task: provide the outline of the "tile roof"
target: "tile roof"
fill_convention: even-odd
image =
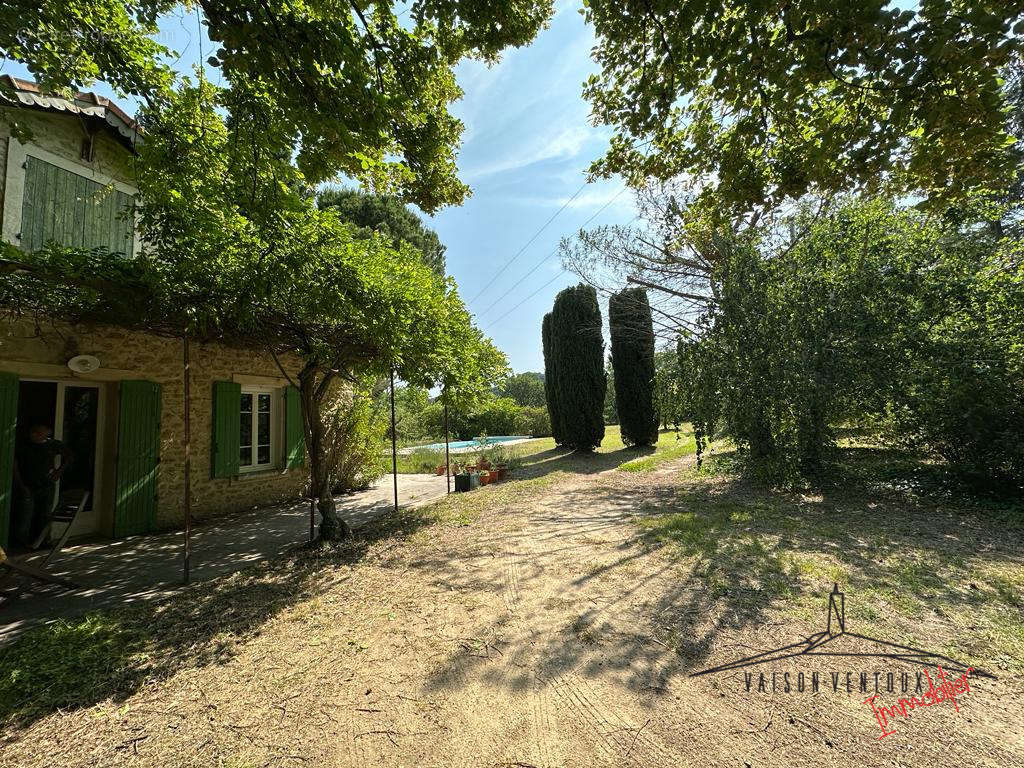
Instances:
[[[111,100],[91,92],[76,93],[73,98],[43,93],[36,83],[5,75],[0,77],[0,105],[6,104],[14,106],[77,114],[102,121],[124,143],[130,148],[142,139],[143,131],[136,121]]]

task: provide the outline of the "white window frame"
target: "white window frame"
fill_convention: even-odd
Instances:
[[[12,136],[8,140],[8,147],[5,183],[4,186],[2,228],[0,236],[9,243],[21,247],[20,237],[21,223],[23,209],[25,176],[27,157],[31,156],[107,187],[112,186],[117,190],[136,198],[139,194],[138,188],[95,170],[91,165],[56,154],[34,144],[26,145]],[[138,223],[138,211],[136,208],[136,217],[133,241],[133,254],[139,254],[141,241]]]
[[[252,459],[254,463],[257,459],[258,415],[257,395],[268,395],[270,399],[270,462],[266,464],[255,464],[243,465],[239,453],[239,474],[269,471],[279,469],[281,465],[281,440],[282,430],[280,424],[282,416],[282,409],[279,402],[280,398],[280,389],[274,387],[247,385],[241,385],[241,395],[253,395],[253,410],[251,415],[252,425]],[[241,418],[241,408],[238,416]]]

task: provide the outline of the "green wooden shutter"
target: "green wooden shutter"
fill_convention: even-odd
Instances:
[[[13,473],[19,380],[16,374],[0,373],[0,546],[7,548],[10,524],[10,513],[13,491]]]
[[[154,526],[157,506],[160,442],[161,386],[155,382],[126,380],[120,383],[117,473],[113,534],[116,538],[149,532]]]
[[[299,389],[293,386],[286,386],[285,391],[285,459],[286,467],[290,469],[303,466],[305,455],[304,428]]]
[[[52,239],[68,247],[91,249],[100,247],[107,251],[132,256],[134,241],[134,198],[130,195],[29,155],[25,164],[20,241],[22,247],[30,251],[38,250]]]
[[[215,478],[222,477],[232,477],[239,474],[240,449],[240,428],[241,384],[229,381],[214,381],[213,386],[212,442],[211,459],[211,476]]]

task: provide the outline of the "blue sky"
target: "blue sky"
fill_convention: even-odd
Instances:
[[[542,31],[530,47],[506,52],[500,63],[489,67],[471,60],[460,64],[456,73],[466,95],[452,110],[466,125],[459,161],[460,176],[474,191],[463,207],[445,209],[428,220],[447,247],[447,265],[479,326],[506,352],[514,371],[542,370],[540,321],[560,289],[577,281],[562,272],[556,249],[560,237],[574,232],[592,218],[591,225],[629,222],[635,214],[631,197],[618,179],[596,182],[581,190],[589,163],[604,152],[610,132],[590,125],[588,104],[581,97],[582,82],[596,69],[589,55],[595,39],[578,12],[579,0],[561,1],[548,29]],[[176,67],[187,73],[214,50],[193,14],[182,12],[162,23],[160,41],[181,55]],[[28,78],[25,68],[6,61],[1,73]],[[130,100],[118,99],[125,109],[133,112],[136,105]],[[95,91],[115,97],[103,84],[96,84]],[[220,72],[207,69],[209,78],[217,83]]]
[[[471,61],[459,65],[458,76],[466,96],[453,110],[467,125],[459,165],[462,179],[473,188],[473,195],[462,207],[443,210],[430,221],[447,247],[447,264],[480,327],[506,352],[515,371],[542,370],[540,327],[543,314],[550,309],[557,291],[578,281],[562,272],[556,250],[560,237],[575,232],[597,213],[590,225],[629,222],[635,214],[631,193],[622,191],[619,178],[591,183],[570,201],[584,183],[589,163],[604,153],[611,131],[590,125],[588,104],[581,98],[582,82],[596,69],[589,55],[595,39],[578,12],[579,3],[560,2],[549,29],[543,31],[530,47],[507,52],[499,64],[490,68]],[[527,245],[528,241],[557,213],[553,220]]]

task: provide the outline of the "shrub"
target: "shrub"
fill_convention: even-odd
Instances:
[[[805,222],[807,231],[796,246],[776,252],[749,238],[722,242],[711,288],[716,301],[701,319],[702,332],[697,343],[681,345],[679,362],[689,378],[695,431],[701,447],[717,427],[748,453],[756,473],[771,481],[791,482],[800,475],[819,473],[834,442],[832,428],[836,423],[860,421],[884,409],[909,347],[898,341],[900,325],[917,310],[919,284],[938,242],[936,232],[885,201],[853,202]]]
[[[473,434],[467,435],[466,439],[482,435],[515,435],[520,422],[520,408],[512,398],[490,398],[481,402],[473,411],[468,420],[470,429]]]
[[[438,466],[445,464],[445,450],[441,449],[418,449],[406,454],[398,456],[398,468],[401,473],[434,474]]]
[[[520,407],[515,434],[529,435],[533,437],[546,437],[551,436],[551,426],[549,413],[545,407]]]
[[[945,458],[962,479],[979,491],[999,493],[1024,491],[1024,261],[1016,254],[1002,252],[982,238],[964,237],[947,241],[942,257],[923,274],[920,311],[903,314],[900,331],[901,347],[913,351],[894,372],[898,375],[890,424],[899,441],[924,445]]]
[[[834,426],[874,423],[885,414],[892,439],[935,452],[976,489],[1001,493],[1024,491],[1024,260],[978,225],[959,226],[928,219],[883,200],[849,202],[808,222],[806,234],[795,246],[776,253],[756,242],[735,240],[721,247],[712,286],[715,303],[702,317],[699,340],[679,345],[680,367],[688,378],[696,438],[702,448],[716,428],[747,452],[754,470],[767,479],[786,482],[821,470],[834,443]]]
[[[338,405],[330,415],[328,435],[329,456],[334,463],[332,490],[338,492],[368,487],[388,470],[385,454],[388,443],[386,436],[388,425],[386,413],[376,406],[367,389],[357,388],[350,402]]]

